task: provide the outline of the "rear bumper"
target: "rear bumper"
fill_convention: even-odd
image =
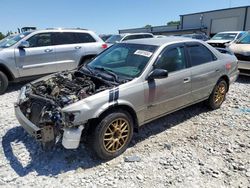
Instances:
[[[18,104],[16,102],[14,105],[15,110],[15,114],[17,119],[23,128],[32,136],[37,140],[41,140],[42,138],[41,129],[35,125],[25,117],[20,108]]]
[[[236,70],[238,71],[234,71],[236,72],[230,76],[230,84],[231,84],[236,81],[239,75],[239,70]]]

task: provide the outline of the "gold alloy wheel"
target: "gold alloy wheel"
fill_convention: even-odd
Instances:
[[[117,152],[119,150],[126,144],[130,136],[131,132],[129,124],[127,120],[123,118],[117,118],[110,123],[104,133],[104,137],[103,142],[105,150],[111,153]]]
[[[216,88],[215,92],[214,93],[214,100],[215,104],[220,105],[223,101],[225,97],[226,93],[226,87],[224,83],[220,83]]]

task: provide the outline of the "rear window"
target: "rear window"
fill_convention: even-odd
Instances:
[[[96,42],[96,41],[90,34],[86,33],[75,33],[77,41],[75,42],[80,43],[87,43]]]
[[[118,42],[122,39],[122,36],[120,35],[112,35],[112,36],[108,38],[105,42],[107,43],[111,43],[112,44]]]
[[[124,38],[123,41],[136,39],[147,38],[153,38],[153,36],[152,35],[142,34],[140,35],[131,35]]]

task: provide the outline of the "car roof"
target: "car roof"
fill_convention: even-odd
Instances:
[[[138,39],[130,40],[122,42],[123,43],[141,44],[150,45],[161,46],[168,43],[179,42],[199,42],[201,41],[185,37],[180,37],[168,36],[170,37],[160,38],[152,38]]]
[[[78,28],[49,28],[45,29],[41,29],[28,31],[32,33],[34,32],[38,33],[49,32],[81,32],[88,33],[92,33],[92,31],[90,30]]]
[[[120,34],[117,34],[121,36],[135,35],[146,35],[144,34],[149,35],[154,35],[151,33],[124,33]]]

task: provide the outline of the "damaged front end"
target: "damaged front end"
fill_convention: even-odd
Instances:
[[[78,71],[72,72],[64,72],[55,74],[44,80],[41,79],[26,85],[22,88],[17,102],[15,105],[15,110],[17,118],[26,131],[42,143],[43,148],[47,150],[52,148],[63,136],[62,143],[65,148],[74,149],[78,147],[80,140],[82,131],[84,128],[84,122],[75,124],[74,120],[76,112],[68,113],[66,114],[62,112],[62,109],[67,106],[109,88],[113,87],[113,84],[100,79],[100,78],[88,75]]]

